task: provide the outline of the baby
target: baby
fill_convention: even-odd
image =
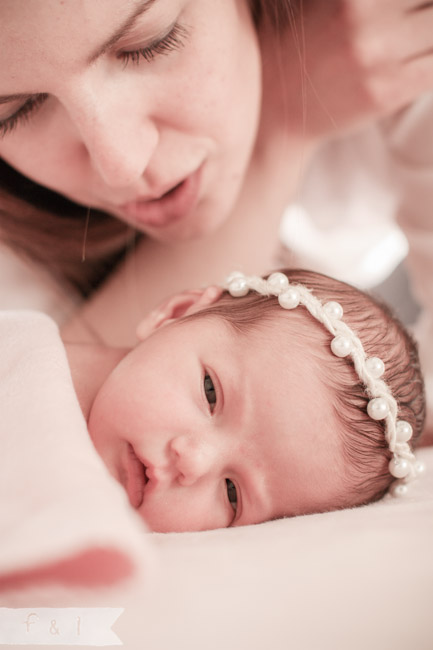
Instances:
[[[140,323],[137,332],[140,343],[132,351],[83,348],[79,346],[67,346],[72,375],[92,440],[111,474],[125,487],[131,504],[154,531],[191,531],[252,524],[282,517],[321,512],[364,504],[381,498],[391,485],[394,494],[404,493],[408,481],[422,471],[409,445],[414,445],[422,430],[424,417],[424,394],[416,347],[400,323],[383,305],[351,286],[311,271],[293,270],[272,274],[267,280],[233,273],[224,289],[216,287],[182,293],[168,300]]]

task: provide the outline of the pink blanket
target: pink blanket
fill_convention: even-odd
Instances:
[[[112,585],[129,578],[138,572],[145,575],[152,557],[150,542],[142,521],[130,508],[124,490],[112,479],[93,447],[73,387],[65,352],[55,323],[43,314],[30,311],[0,311],[0,451],[0,588],[12,587],[33,581],[56,581],[83,586]]]

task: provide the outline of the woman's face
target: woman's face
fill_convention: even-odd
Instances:
[[[228,217],[242,185],[255,141],[260,109],[261,85],[259,47],[246,0],[68,0],[1,0],[0,11],[0,157],[23,174],[81,204],[107,211],[161,240],[189,239],[210,232]]]

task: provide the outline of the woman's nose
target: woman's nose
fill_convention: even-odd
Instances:
[[[112,99],[111,104],[107,98],[100,102],[91,98],[85,105],[81,104],[80,111],[73,117],[83,147],[88,157],[90,165],[106,186],[115,189],[119,189],[128,187],[135,183],[144,173],[158,145],[159,133],[154,121],[145,115],[145,110],[136,103]]]
[[[135,131],[132,124],[127,124],[127,116],[115,124],[105,122],[101,119],[84,141],[92,167],[107,186],[114,189],[127,187],[135,183],[143,175],[156,148],[158,141],[158,132],[152,123],[142,124]]]
[[[172,455],[172,461],[176,470],[179,483],[184,486],[190,486],[211,471],[217,460],[217,451],[213,445],[208,441],[191,436],[186,435],[182,435],[175,438],[171,441],[170,447]]]

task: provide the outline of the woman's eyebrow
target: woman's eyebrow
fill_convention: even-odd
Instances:
[[[88,65],[92,64],[94,62],[108,50],[112,47],[132,29],[137,19],[148,10],[158,0],[141,0],[132,14],[109,39],[92,54],[90,56],[87,61]],[[26,101],[36,95],[25,93],[27,94],[13,94],[0,96],[0,105],[17,101],[24,100]]]
[[[90,56],[87,61],[89,65],[93,63],[108,50],[111,48],[132,29],[137,19],[151,7],[157,0],[141,0],[135,10],[131,15],[110,38],[91,55]]]

